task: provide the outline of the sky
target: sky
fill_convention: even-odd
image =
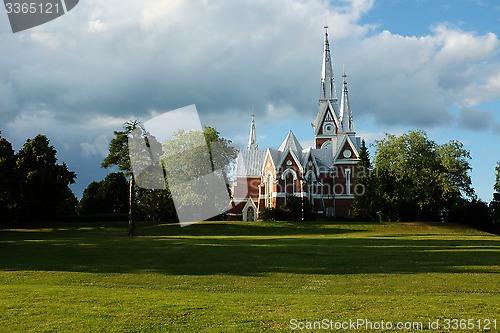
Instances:
[[[77,197],[92,180],[102,180],[109,171],[99,168],[115,130],[120,130],[124,122],[130,119],[145,121],[169,111],[195,103],[203,124],[215,127],[224,137],[241,146],[247,145],[251,114],[255,113],[259,148],[277,148],[291,129],[305,147],[313,145],[312,123],[318,111],[324,27],[328,25],[338,95],[344,68],[347,75],[349,94],[357,134],[371,144],[384,137],[384,133],[401,134],[414,129],[424,129],[431,139],[441,144],[451,140],[460,140],[470,152],[473,184],[479,198],[489,202],[492,197],[496,161],[500,159],[500,3],[495,0],[185,0],[106,0],[83,0],[71,11],[51,22],[16,34],[12,34],[6,13],[0,13],[0,132],[18,151],[26,140],[40,133],[46,135],[58,152],[59,162],[65,162],[78,177],[73,189]]]

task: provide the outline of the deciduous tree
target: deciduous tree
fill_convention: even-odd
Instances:
[[[16,167],[19,178],[19,197],[17,201],[17,205],[20,216],[25,221],[47,220],[68,213],[64,208],[68,209],[68,204],[76,202],[68,185],[75,183],[76,173],[69,171],[65,163],[61,164],[57,164],[56,149],[50,143],[46,136],[38,134],[35,138],[27,140],[22,148],[17,155]]]
[[[8,221],[15,218],[15,203],[18,196],[18,176],[16,168],[16,158],[15,153],[10,142],[0,136],[0,210],[0,221]]]
[[[450,209],[463,198],[473,198],[474,194],[469,173],[471,169],[469,162],[470,155],[460,142],[451,141],[443,145],[438,145],[433,141],[429,139],[424,131],[410,131],[409,133],[397,136],[387,134],[384,139],[376,141],[375,167],[378,175],[376,179],[376,196],[379,201],[376,206],[391,219],[436,219],[444,212]]]

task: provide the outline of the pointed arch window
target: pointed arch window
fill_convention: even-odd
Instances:
[[[269,208],[273,207],[272,206],[272,202],[273,184],[273,177],[271,173],[267,173],[265,179],[265,206]]]
[[[352,169],[349,168],[345,169],[346,186],[346,190],[345,193],[348,195],[352,194],[351,193],[351,170]]]

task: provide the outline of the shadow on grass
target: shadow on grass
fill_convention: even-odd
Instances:
[[[116,273],[155,272],[163,274],[190,275],[229,274],[234,275],[260,275],[269,273],[322,274],[464,272],[500,273],[500,240],[462,237],[456,240],[438,239],[424,239],[416,237],[355,237],[357,232],[364,231],[362,224],[349,229],[346,225],[312,224],[236,224],[213,223],[193,228],[180,228],[176,226],[152,226],[143,230],[148,236],[130,238],[123,236],[123,229],[80,228],[53,231],[47,230],[33,230],[29,232],[0,231],[0,270],[30,270]]]

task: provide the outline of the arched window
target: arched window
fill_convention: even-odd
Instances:
[[[346,184],[346,194],[350,195],[351,193],[351,169],[349,168],[345,170]]]
[[[298,179],[297,174],[293,169],[287,169],[281,174],[281,179],[284,180],[284,184],[285,202],[286,204],[287,197],[292,196],[294,195],[295,191],[295,180],[297,180]]]
[[[333,141],[330,140],[326,141],[322,144],[321,149],[331,149],[332,147],[332,142]]]
[[[271,173],[267,173],[265,179],[265,206],[269,208],[272,207],[272,202],[273,182],[273,178]]]
[[[307,197],[311,207],[314,207],[314,194],[316,194],[317,182],[316,177],[313,171],[309,170],[306,174],[305,178],[306,182],[307,192]]]

